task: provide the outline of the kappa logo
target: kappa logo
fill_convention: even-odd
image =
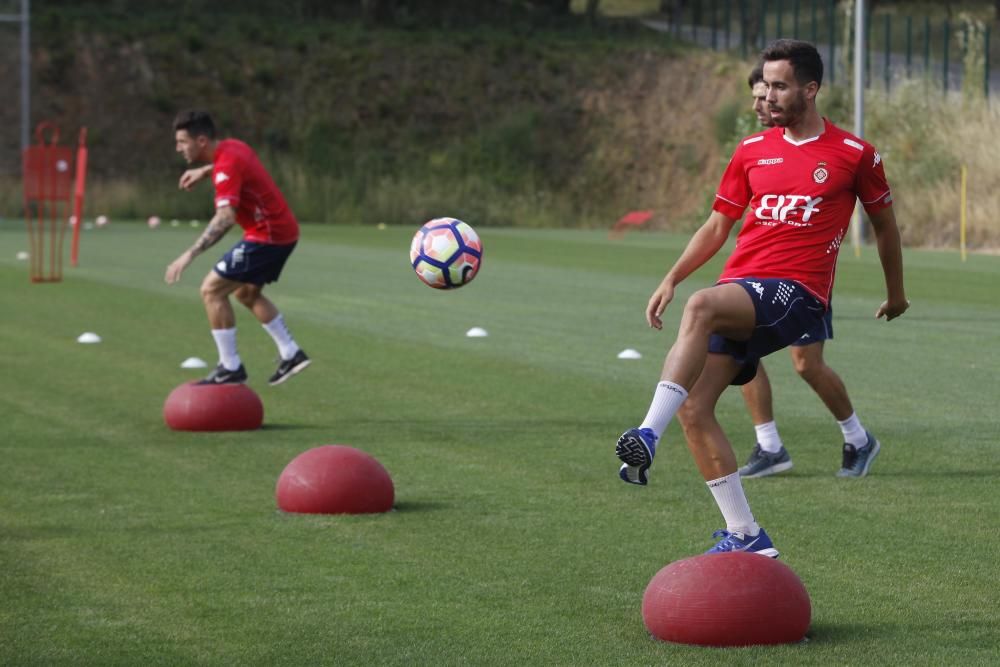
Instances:
[[[758,282],[754,281],[748,281],[748,283],[754,290],[757,294],[759,298],[763,298],[764,288],[762,284]]]
[[[781,195],[769,194],[761,197],[759,206],[754,212],[756,218],[761,222],[772,221],[798,226],[811,226],[810,220],[813,214],[820,211],[818,205],[823,201],[822,197],[813,197],[806,195]]]
[[[777,158],[763,158],[758,160],[756,164],[760,166],[776,165],[784,162],[782,157]]]
[[[224,172],[218,172],[215,177],[215,184],[217,185],[229,179],[228,175]]]
[[[881,161],[881,159],[880,155],[877,151],[874,153],[873,168],[878,165]]]

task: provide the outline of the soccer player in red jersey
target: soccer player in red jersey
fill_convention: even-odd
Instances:
[[[823,355],[825,341],[833,338],[832,308],[828,305],[823,321],[790,344],[789,349],[795,370],[814,390],[836,419],[843,435],[842,466],[837,474],[841,477],[864,477],[880,450],[880,443],[862,424],[853,407],[845,385],[840,377],[825,361]],[[792,467],[792,460],[779,435],[772,408],[772,390],[764,365],[759,363],[755,378],[742,386],[742,394],[755,427],[756,443],[745,465],[738,469],[742,478],[762,477],[782,472]],[[753,100],[753,109],[761,125],[768,128],[774,126],[767,105],[768,86],[764,83],[762,63],[753,68],[748,80]]]
[[[685,304],[676,340],[667,355],[648,413],[640,426],[624,432],[615,446],[623,481],[645,485],[658,440],[675,414],[680,421],[691,453],[725,520],[726,528],[712,535],[719,540],[708,552],[744,551],[777,558],[778,550],[756,520],[745,497],[734,452],[714,414],[716,402],[728,384],[744,384],[754,376],[759,359],[792,343],[823,319],[831,295],[838,252],[848,228],[856,199],[860,199],[872,223],[888,293],[874,316],[894,320],[909,308],[904,289],[900,237],[880,156],[871,145],[833,125],[818,113],[815,99],[822,81],[823,63],[814,45],[796,40],[776,40],[761,53],[768,106],[775,127],[744,139],[734,152],[717,192],[712,212],[649,299],[645,316],[651,328],[662,329],[662,312],[674,298],[676,286],[722,249],[734,224],[750,209],[737,237],[736,245],[715,285],[695,292]]]
[[[271,336],[278,348],[280,363],[268,382],[276,386],[306,368],[311,361],[291,335],[279,310],[262,292],[264,285],[277,280],[299,237],[299,225],[283,196],[248,144],[235,139],[217,140],[214,122],[205,111],[187,111],[178,115],[174,123],[176,149],[189,164],[207,162],[211,164],[189,169],[180,177],[179,186],[186,190],[211,174],[215,189],[215,214],[197,241],[166,268],[166,283],[176,283],[187,266],[199,255],[219,241],[230,228],[238,224],[244,232],[241,240],[230,249],[204,278],[200,290],[220,358],[219,364],[201,383],[213,384],[244,383],[248,377],[237,350],[235,314],[228,298],[231,294],[253,314]]]

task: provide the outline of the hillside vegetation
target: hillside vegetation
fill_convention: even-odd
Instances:
[[[115,218],[203,218],[210,209],[207,188],[194,195],[176,192],[176,181],[184,166],[174,152],[170,123],[177,110],[194,107],[213,111],[224,135],[243,138],[257,148],[303,221],[413,224],[442,214],[463,217],[479,225],[605,227],[629,209],[654,209],[653,225],[688,230],[703,219],[728,153],[741,135],[754,130],[743,78],[749,64],[724,55],[697,50],[623,20],[606,19],[594,27],[579,19],[537,25],[529,22],[483,23],[449,29],[408,25],[374,29],[352,19],[240,14],[189,15],[176,8],[155,8],[137,15],[97,14],[83,6],[39,13],[33,20],[34,119],[54,118],[72,138],[80,125],[89,127],[91,159],[87,214],[105,213]],[[883,152],[906,244],[956,245],[958,236],[960,166],[969,166],[969,243],[974,248],[1000,244],[1000,227],[992,213],[1000,205],[989,175],[994,169],[985,147],[998,143],[997,111],[982,104],[937,98],[919,83],[888,99],[871,95],[866,137]],[[15,217],[19,208],[17,105],[0,107],[0,215]],[[826,86],[819,99],[825,114],[850,129],[850,99],[844,90]],[[16,80],[16,49],[6,33],[3,80]]]

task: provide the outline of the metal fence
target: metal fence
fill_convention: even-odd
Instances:
[[[734,51],[747,58],[775,38],[784,37],[808,40],[816,45],[824,59],[825,77],[830,82],[846,82],[851,72],[848,65],[853,54],[854,34],[853,2],[833,0],[691,0],[687,2],[664,3],[666,11],[662,19],[649,19],[646,23],[677,38],[717,50]],[[865,16],[866,47],[865,62],[866,87],[880,86],[889,91],[901,80],[921,78],[943,91],[961,90],[987,96],[1000,89],[1000,71],[991,65],[991,26],[970,14],[951,19],[901,13],[898,4]]]

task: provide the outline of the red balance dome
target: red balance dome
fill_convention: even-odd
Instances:
[[[257,429],[261,426],[263,419],[263,406],[257,394],[247,386],[240,384],[198,384],[193,382],[183,384],[174,389],[167,398],[163,410],[165,422],[172,430],[195,431],[236,431]]]
[[[659,571],[648,584],[643,597],[642,614],[646,627],[657,638],[671,642],[724,647],[791,643],[800,641],[808,630],[811,614],[810,600],[805,587],[790,567],[772,558],[743,552],[705,554],[673,562]]]
[[[375,458],[355,448],[339,445],[324,445],[306,451],[294,458],[281,473],[276,486],[276,498],[279,508],[286,512],[332,514],[352,514],[385,512],[391,509],[394,501],[394,487],[388,472]]]

